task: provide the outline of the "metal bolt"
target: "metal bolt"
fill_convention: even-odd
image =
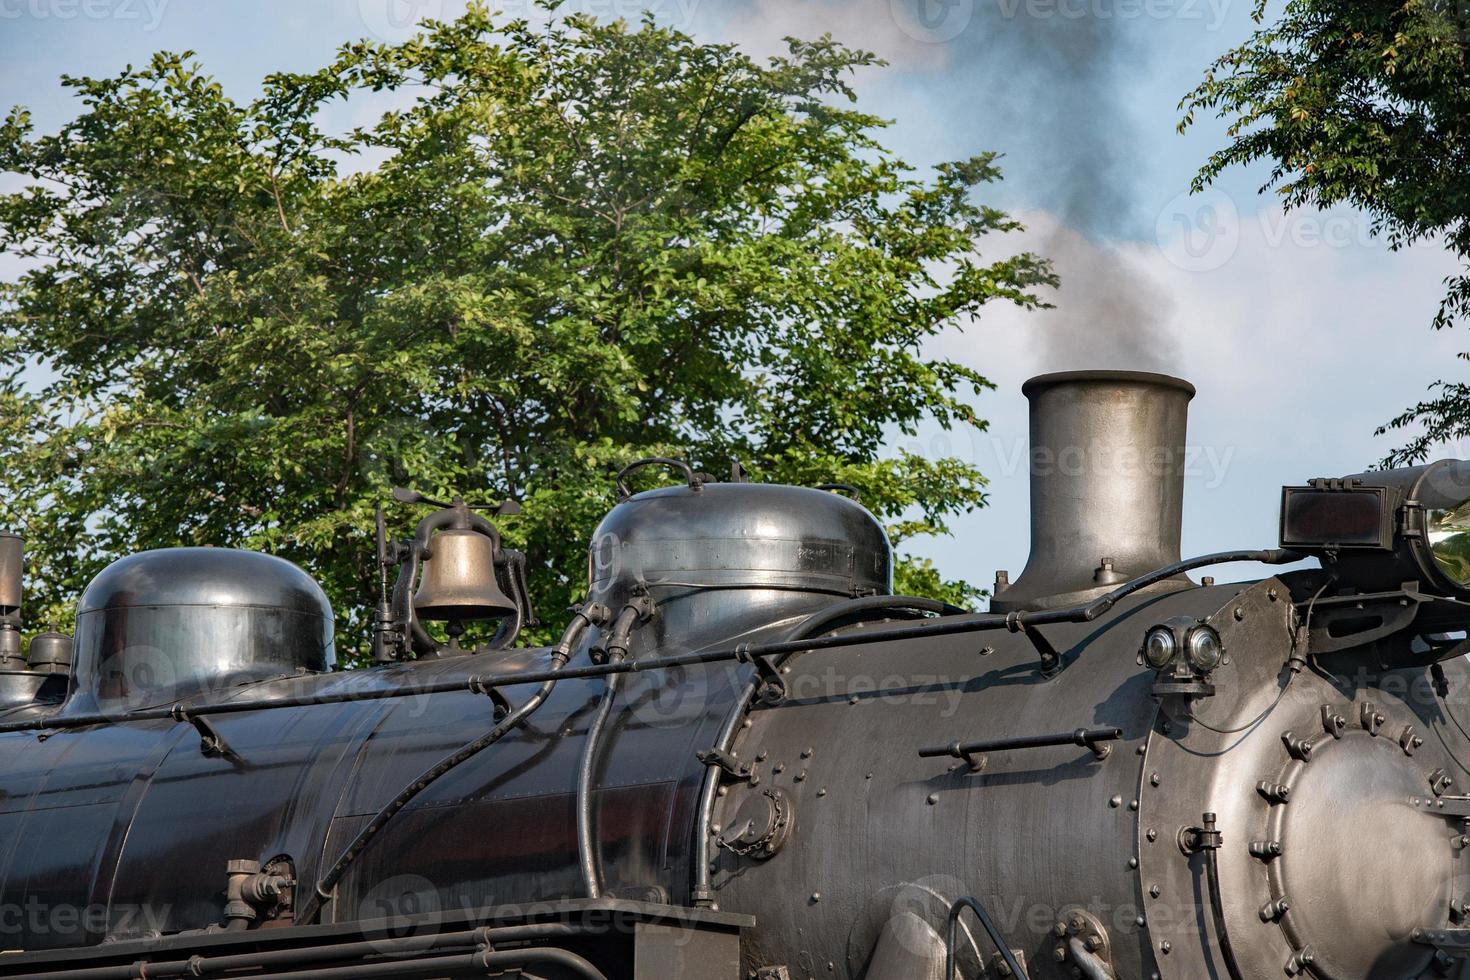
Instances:
[[[1283,896],[1282,898],[1268,902],[1259,910],[1259,916],[1263,922],[1271,922],[1278,918],[1290,909],[1290,900]]]
[[[1298,737],[1291,730],[1283,733],[1282,740],[1291,756],[1304,762],[1310,761],[1315,745],[1308,739]]]
[[[1139,807],[1139,801],[1136,799],[1130,801],[1129,808],[1132,811],[1137,811]]]
[[[1054,949],[1054,957],[1057,962],[1063,962],[1066,958],[1067,954],[1065,948],[1059,946]]]
[[[1139,860],[1135,857],[1131,857],[1128,862],[1128,869],[1136,869],[1139,864]]]
[[[1262,781],[1257,784],[1257,789],[1260,794],[1273,803],[1287,803],[1289,798],[1290,788],[1286,784],[1274,783],[1267,781]]]
[[[1150,784],[1155,787],[1159,786],[1161,782],[1161,778],[1159,772],[1153,772],[1150,776]]]
[[[1172,951],[1172,945],[1168,940],[1161,942],[1160,946],[1161,952],[1167,955]]]
[[[820,892],[813,892],[810,897],[810,902],[815,903],[820,902],[822,896]]]
[[[828,790],[824,787],[819,789],[816,795],[819,797],[826,797]]]
[[[1233,618],[1237,621],[1242,621],[1244,618],[1244,610],[1240,607],[1235,607],[1233,611]]]
[[[1103,944],[1101,936],[1095,933],[1090,935],[1085,939],[1084,944],[1087,950],[1091,952],[1096,952],[1102,948]]]
[[[927,796],[927,803],[930,805],[936,805],[939,801],[939,796],[936,792]]]
[[[1250,842],[1249,851],[1253,856],[1267,861],[1282,854],[1283,848],[1281,842],[1277,840],[1258,840]]]
[[[1117,808],[1121,806],[1122,802],[1122,798],[1121,795],[1113,795],[1109,801],[1109,806],[1113,808]]]
[[[1156,899],[1161,896],[1161,887],[1157,885],[1152,885],[1149,889],[1149,896]]]
[[[813,754],[813,750],[810,746],[801,751],[801,758],[806,759],[812,758]]]

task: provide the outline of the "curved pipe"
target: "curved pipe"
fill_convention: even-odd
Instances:
[[[823,631],[831,624],[858,613],[885,610],[912,610],[937,613],[942,615],[968,612],[937,600],[919,597],[869,596],[836,603],[803,619],[783,638],[788,642],[804,640]],[[691,898],[695,905],[706,906],[713,904],[710,866],[712,858],[710,829],[721,779],[719,766],[710,764],[706,770],[697,809],[693,862],[695,873]],[[751,677],[730,709],[716,739],[716,748],[729,753],[737,732],[759,686],[759,677]]]
[[[570,656],[569,652],[587,629],[595,624],[591,616],[595,609],[585,607],[577,611],[552,656],[552,676],[543,682],[531,697],[486,733],[467,743],[423,773],[388,802],[362,829],[327,871],[319,877],[312,896],[300,909],[295,921],[299,924],[309,923],[319,912],[350,865],[387,823],[415,797],[435,781],[502,738],[536,712],[553,691],[558,679],[555,675],[564,667]]]
[[[1218,848],[1206,848],[1205,853],[1206,873],[1214,926],[1217,940],[1222,957],[1231,980],[1242,980],[1242,974],[1231,943],[1225,923],[1217,858]]]
[[[553,966],[586,980],[607,980],[606,975],[584,958],[566,950],[555,948],[531,948],[506,950],[484,950],[473,953],[396,961],[383,960],[349,966],[258,975],[254,980],[364,980],[381,977],[436,977],[495,972],[531,966]]]
[[[619,690],[622,674],[609,675],[595,716],[589,727],[579,763],[575,800],[578,856],[584,891],[588,898],[602,898],[602,886],[591,801],[592,782],[600,755],[604,731]],[[633,628],[646,617],[648,606],[634,602],[625,606],[611,629],[607,646],[608,663],[617,664],[627,659]]]
[[[958,899],[951,907],[948,918],[947,930],[945,980],[956,980],[956,961],[955,950],[957,945],[959,920],[963,912],[968,909],[974,913],[989,936],[1005,964],[1010,968],[1012,977],[1029,980],[1029,976],[1021,966],[981,903],[970,897]]]
[[[230,972],[272,969],[292,971],[312,964],[378,957],[406,958],[418,955],[462,949],[468,951],[487,946],[573,938],[587,933],[586,927],[568,923],[535,923],[523,925],[479,928],[445,933],[401,936],[385,935],[366,940],[231,954],[192,957],[181,960],[140,961],[118,965],[11,975],[14,980],[150,980],[162,978],[211,976]]]
[[[1105,962],[1087,949],[1085,944],[1080,937],[1073,936],[1068,943],[1068,955],[1085,980],[1115,980],[1114,974]]]

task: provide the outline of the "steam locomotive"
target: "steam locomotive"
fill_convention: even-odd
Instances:
[[[1083,372],[1036,377],[1024,387],[1031,403],[1031,558],[1014,583],[999,573],[988,613],[891,593],[891,548],[879,523],[844,491],[715,480],[675,460],[651,460],[679,477],[658,490],[624,493],[589,545],[589,592],[551,648],[516,645],[529,610],[523,558],[502,543],[491,514],[457,500],[433,506],[407,541],[378,537],[384,588],[374,617],[373,667],[334,670],[332,608],[307,573],[270,555],[223,549],[171,549],[128,556],[102,572],[80,597],[75,638],[43,633],[20,655],[22,542],[0,538],[0,976],[60,980],[525,976],[550,980],[931,980],[950,978],[1225,980],[1463,977],[1470,927],[1467,695],[1470,690],[1470,464],[1453,460],[1284,488],[1279,547],[1179,559],[1188,383],[1158,374]],[[1318,564],[1229,585],[1188,575],[1234,560],[1285,566],[1307,558]],[[499,624],[492,639],[470,643],[474,623]]]

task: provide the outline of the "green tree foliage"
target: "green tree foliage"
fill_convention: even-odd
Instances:
[[[1288,0],[1278,19],[1217,60],[1200,85],[1183,100],[1182,132],[1202,109],[1230,120],[1229,145],[1212,154],[1195,181],[1199,190],[1232,165],[1271,161],[1268,189],[1275,187],[1288,207],[1348,204],[1365,210],[1393,248],[1436,236],[1470,263],[1470,4],[1463,0]],[[1388,458],[1389,465],[1422,460],[1437,442],[1470,436],[1470,385],[1438,381],[1436,395],[1406,411],[1378,431],[1417,429],[1411,441]],[[1470,314],[1470,270],[1450,278],[1433,326],[1443,329]],[[1255,19],[1265,26],[1266,1],[1257,0]]]
[[[613,500],[613,472],[645,454],[685,455],[716,473],[738,457],[762,480],[854,483],[899,538],[945,532],[947,518],[983,504],[983,475],[965,461],[882,454],[885,441],[931,418],[945,425],[982,425],[968,399],[989,384],[968,367],[923,355],[924,341],[997,299],[1030,307],[1052,272],[1037,256],[982,257],[981,246],[1017,224],[972,193],[999,175],[989,154],[917,174],[876,141],[883,121],[853,109],[848,77],[875,59],[827,40],[800,42],[769,63],[659,27],[559,16],[540,28],[477,8],[402,45],[349,44],[319,73],[271,75],[250,104],[236,103],[184,53],[108,78],[66,78],[84,109],[55,135],[36,135],[25,111],[13,110],[0,133],[0,169],[24,176],[26,189],[0,197],[0,248],[32,264],[0,297],[0,362],[10,367],[0,424],[0,520],[28,525],[40,608],[52,619],[105,560],[136,549],[184,543],[232,544],[267,550],[309,566],[344,614],[370,600],[372,508],[400,484],[437,496],[520,500],[523,514],[503,520],[507,540],[528,552],[537,607],[553,621],[584,587],[586,540]],[[905,561],[899,584],[961,600],[976,594],[923,562]],[[330,132],[323,119],[372,107],[374,123]],[[26,388],[15,372],[28,363],[52,380]],[[405,534],[417,514],[395,506],[389,522]],[[361,614],[352,612],[343,645],[362,641]]]

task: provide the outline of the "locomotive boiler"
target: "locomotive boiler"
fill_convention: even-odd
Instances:
[[[84,980],[525,976],[550,980],[931,980],[949,977],[1116,980],[1376,980],[1470,976],[1470,805],[1466,691],[1470,691],[1470,463],[1456,461],[1307,482],[1283,489],[1279,546],[1180,559],[1186,412],[1194,388],[1177,378],[1128,372],[1078,372],[1033,378],[1024,389],[1031,402],[1031,556],[1015,581],[1000,573],[987,613],[892,593],[892,553],[883,528],[845,489],[718,481],[678,460],[646,460],[678,477],[658,490],[622,493],[589,545],[588,592],[550,648],[517,644],[531,611],[524,558],[501,542],[492,511],[401,494],[434,508],[405,542],[381,534],[372,667],[335,669],[333,609],[310,575],[279,558],[228,549],[171,549],[128,556],[101,573],[78,601],[75,638],[43,633],[21,654],[20,539],[0,536],[0,976]],[[1248,560],[1268,567],[1255,582],[1215,582],[1212,566]]]

